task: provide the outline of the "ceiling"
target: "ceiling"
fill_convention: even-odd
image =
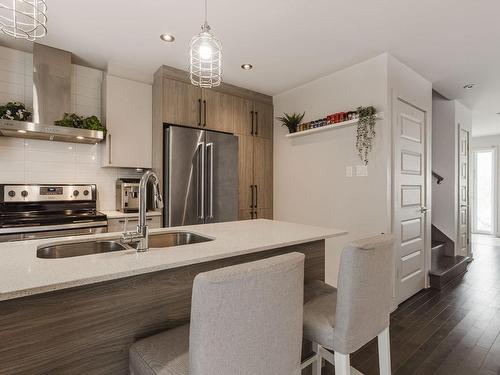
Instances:
[[[450,99],[457,99],[473,110],[474,135],[500,133],[500,82],[500,51],[498,47],[500,2],[496,0],[462,1],[452,0],[272,0],[235,1],[223,0],[209,0],[208,19],[212,29],[223,45],[224,81],[273,95],[382,53],[389,52],[432,82],[436,91]],[[110,62],[151,74],[162,64],[187,69],[188,41],[198,31],[203,20],[203,0],[144,0],[140,1],[104,0],[69,1],[65,0],[46,0],[48,7],[48,34],[41,43],[71,51],[85,64],[103,68]],[[165,31],[176,36],[176,43],[165,43],[158,38]],[[239,65],[249,62],[255,67],[252,71],[243,71]],[[467,83],[475,83],[476,87],[470,91],[462,88]],[[5,45],[9,41],[2,36],[0,42]]]

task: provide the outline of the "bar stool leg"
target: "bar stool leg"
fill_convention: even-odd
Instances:
[[[313,342],[312,347],[313,352],[317,354],[317,358],[316,359],[312,364],[312,375],[321,375],[322,367],[322,359],[320,351],[320,347],[319,344]]]
[[[344,354],[336,352],[334,353],[335,371],[335,375],[350,375],[350,359],[348,354]]]
[[[380,375],[391,375],[391,367],[390,348],[390,344],[389,327],[388,327],[378,335],[378,345],[379,361],[379,365]]]

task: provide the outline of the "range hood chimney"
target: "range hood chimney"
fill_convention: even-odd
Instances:
[[[35,43],[33,46],[33,122],[40,124],[54,124],[54,121],[59,120],[63,118],[64,113],[69,113],[71,109],[71,76],[72,72],[71,59],[71,53],[69,52]]]
[[[54,121],[62,119],[65,113],[71,112],[71,81],[72,69],[70,52],[34,43],[33,48],[33,122],[28,122],[9,120],[0,120],[0,135],[5,136],[68,142],[93,144],[102,141],[104,137],[103,131],[99,131],[59,126],[54,125]]]

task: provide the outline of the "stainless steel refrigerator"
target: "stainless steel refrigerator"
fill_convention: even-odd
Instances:
[[[164,226],[176,226],[237,220],[238,214],[238,140],[236,136],[229,134],[170,125],[165,127],[164,134],[164,191],[166,204],[164,208]]]

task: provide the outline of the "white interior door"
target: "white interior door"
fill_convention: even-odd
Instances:
[[[459,124],[459,179],[458,184],[459,188],[458,227],[459,239],[458,255],[466,256],[469,254],[470,240],[470,230],[469,207],[469,131],[462,129]]]
[[[430,216],[428,219],[426,204],[427,200],[428,160],[426,113],[397,98],[395,102],[395,122],[393,127],[394,153],[394,198],[393,207],[394,213],[393,230],[396,240],[395,248],[396,252],[396,281],[395,290],[397,303],[404,301],[422,289],[426,287],[426,254],[430,251],[428,237],[430,230]]]

